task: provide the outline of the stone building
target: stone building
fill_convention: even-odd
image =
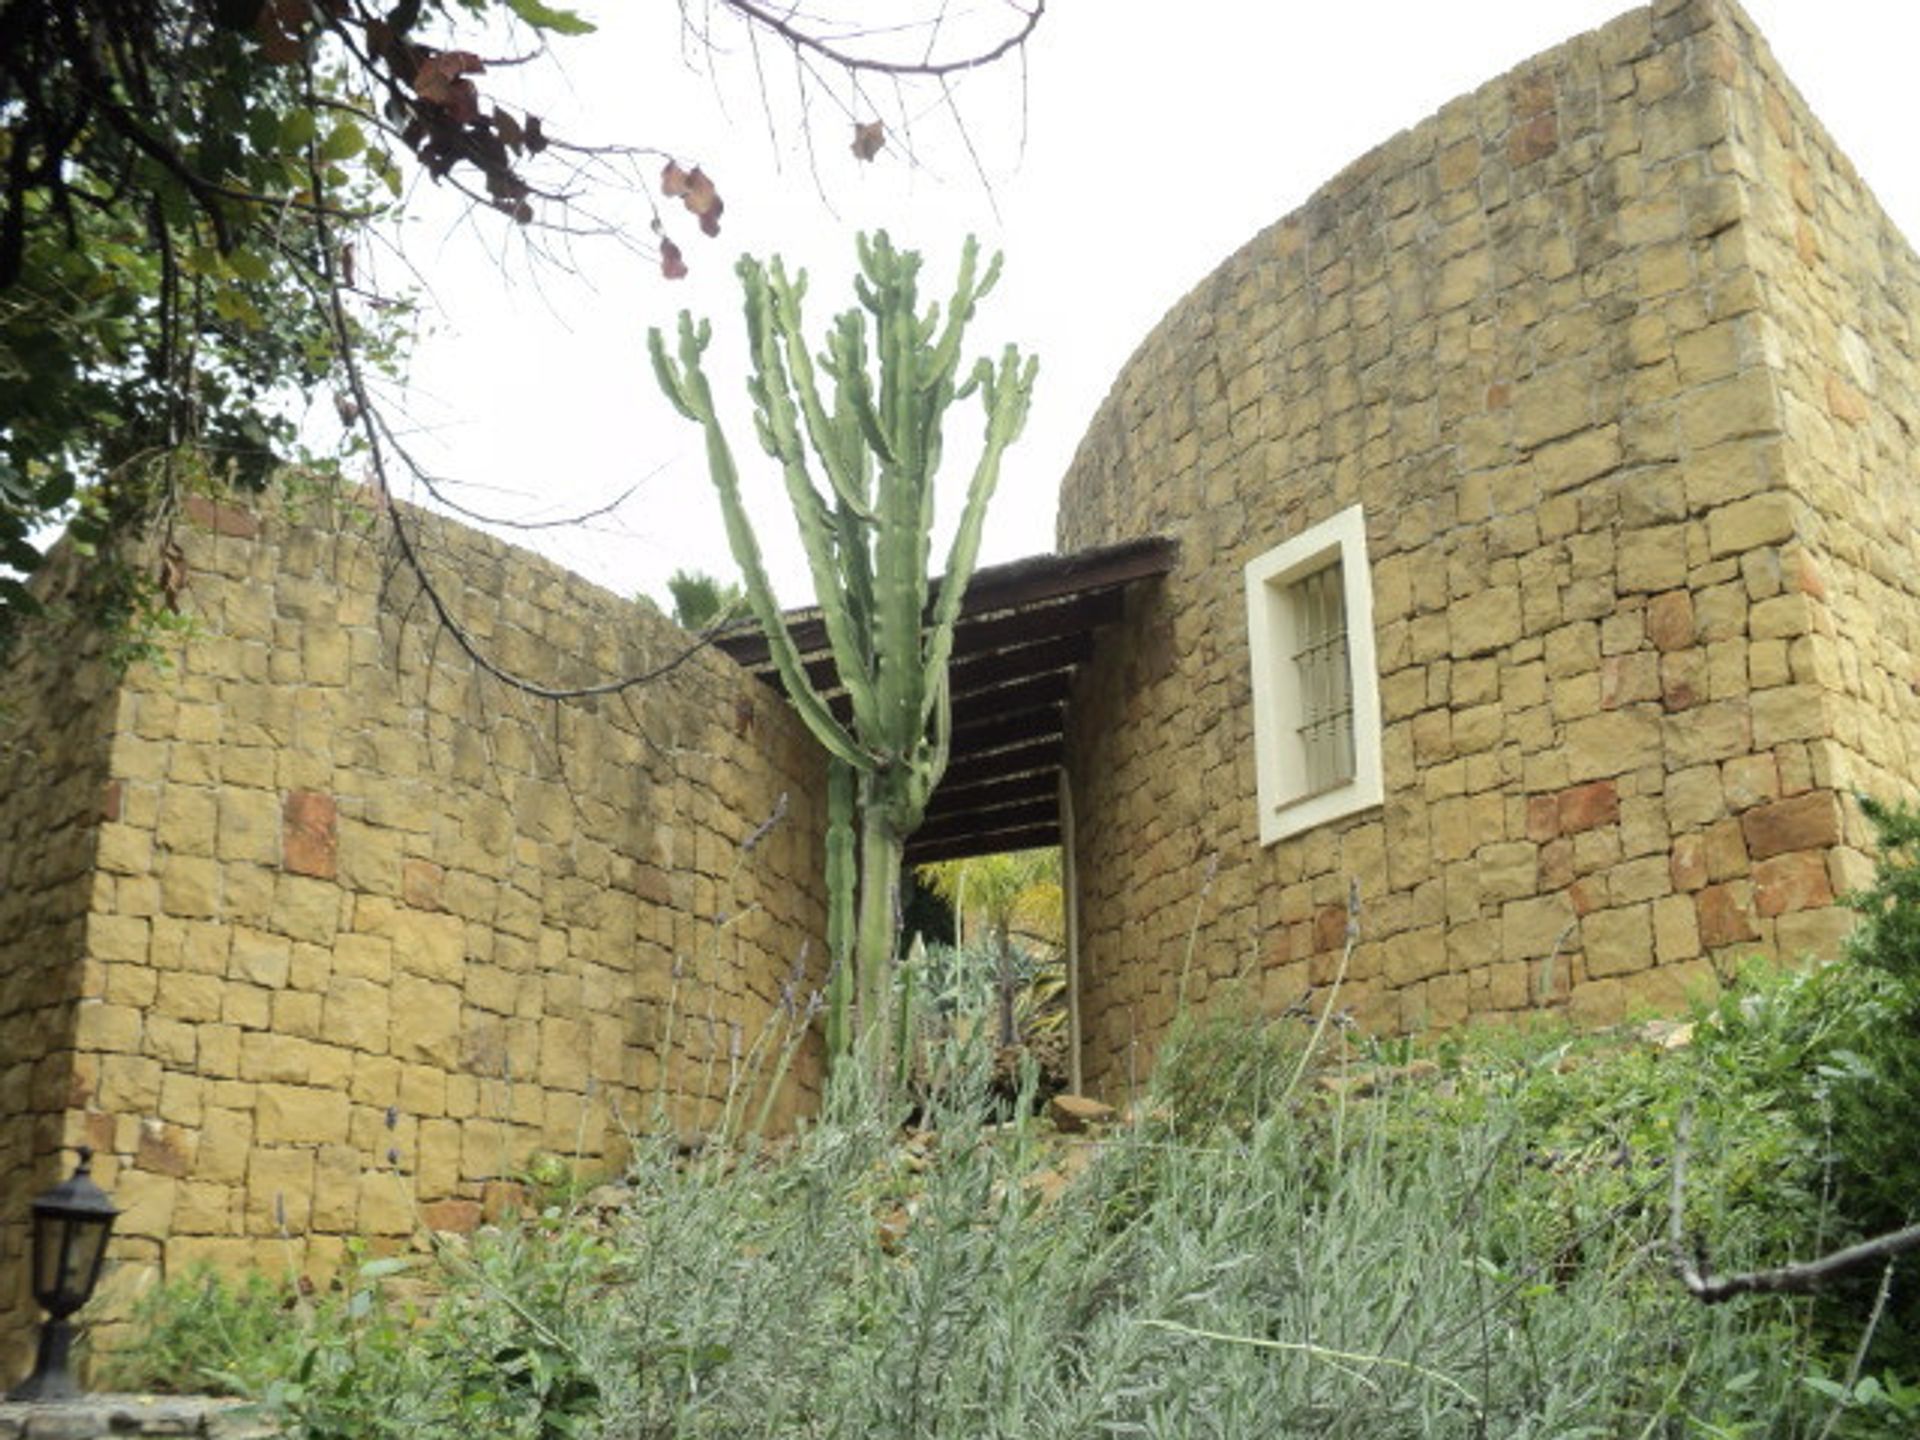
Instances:
[[[1559,1006],[1589,1023],[1674,1004],[1747,955],[1832,955],[1869,860],[1855,791],[1911,797],[1920,781],[1920,580],[1914,558],[1919,265],[1729,0],[1661,0],[1524,64],[1362,158],[1202,281],[1126,363],[1063,483],[1058,555],[976,581],[983,608],[955,662],[955,759],[914,852],[925,858],[1060,838],[1066,847],[1084,1087],[1118,1098],[1149,1063],[1191,956],[1188,996],[1284,1009],[1309,990],[1386,1033]],[[821,976],[823,760],[795,717],[742,667],[579,578],[443,521],[412,520],[460,633],[445,628],[363,512],[309,518],[204,505],[181,528],[194,628],[167,671],[116,676],[73,648],[30,651],[0,681],[19,724],[0,751],[0,1382],[25,1363],[25,1200],[86,1144],[125,1215],[115,1249],[124,1281],[199,1261],[325,1271],[355,1234],[394,1246],[420,1226],[470,1227],[536,1150],[606,1162],[662,1093],[695,1125],[751,1099],[775,1047],[798,1046],[783,1116],[817,1092],[818,1054],[793,1006]],[[554,690],[599,690],[558,705],[501,682],[482,658]],[[606,688],[674,662],[653,685]]]
[[[395,557],[385,519],[357,509],[294,515],[193,502],[177,527],[192,630],[168,665],[115,674],[78,645],[32,646],[2,678],[13,723],[0,747],[0,1390],[26,1367],[33,1314],[25,1260],[28,1197],[68,1171],[75,1146],[95,1149],[94,1173],[120,1206],[111,1282],[121,1292],[194,1265],[330,1274],[350,1236],[401,1246],[423,1226],[463,1232],[512,1196],[511,1182],[540,1151],[602,1169],[664,1101],[673,1126],[755,1118],[782,1049],[797,1048],[771,1119],[783,1126],[818,1093],[819,1057],[803,1006],[821,971],[824,763],[796,717],[726,658],[702,649],[650,607],[621,600],[527,553],[425,515],[404,522],[460,629],[494,665],[558,690],[664,671],[649,684],[550,704],[473,664]]]
[[[1149,532],[1179,539],[1180,561],[1075,685],[1068,755],[1077,820],[1084,1062],[1095,1085],[1123,1086],[1168,1020],[1191,930],[1197,990],[1239,974],[1275,1009],[1330,981],[1345,951],[1350,899],[1358,924],[1341,1000],[1369,1030],[1405,1031],[1558,1003],[1589,1023],[1677,1003],[1739,957],[1832,955],[1848,917],[1833,901],[1867,874],[1869,838],[1851,795],[1911,796],[1920,777],[1920,568],[1915,556],[1920,264],[1778,69],[1749,19],[1729,0],[1661,0],[1538,57],[1371,151],[1226,261],[1166,316],[1121,372],[1064,481],[1058,530],[1063,551]]]

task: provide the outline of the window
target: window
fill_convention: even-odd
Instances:
[[[1251,561],[1245,569],[1252,665],[1257,779],[1261,843],[1271,843],[1339,817],[1383,803],[1378,685],[1363,512],[1355,505]]]

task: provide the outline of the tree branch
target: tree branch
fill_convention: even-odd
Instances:
[[[815,54],[850,72],[926,78],[944,77],[983,67],[1024,45],[1044,14],[1046,0],[1034,0],[1032,10],[1013,9],[1022,15],[1025,23],[994,46],[951,61],[889,61],[860,55],[837,46],[792,21],[791,14],[781,15],[754,0],[719,0],[722,5],[745,20],[778,34],[795,48]]]
[[[1669,1244],[1676,1274],[1691,1296],[1706,1304],[1717,1304],[1744,1294],[1804,1294],[1816,1291],[1840,1277],[1920,1248],[1920,1223],[1886,1233],[1812,1260],[1714,1278],[1708,1276],[1704,1255],[1696,1248],[1690,1251],[1685,1239],[1683,1213],[1687,1154],[1692,1122],[1691,1107],[1681,1113],[1677,1129],[1669,1213]]]

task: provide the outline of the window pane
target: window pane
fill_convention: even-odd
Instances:
[[[1350,661],[1347,642],[1342,567],[1338,562],[1294,583],[1289,589],[1299,644],[1293,656],[1301,705],[1296,726],[1304,762],[1304,792],[1311,795],[1351,781],[1355,768]]]

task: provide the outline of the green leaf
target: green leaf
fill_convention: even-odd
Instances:
[[[316,118],[312,109],[300,108],[290,112],[280,124],[280,139],[283,147],[290,150],[300,150],[310,141],[316,132]]]
[[[538,0],[506,0],[507,7],[520,19],[535,28],[565,35],[582,35],[594,32],[597,27],[574,12],[552,8]]]
[[[364,149],[366,145],[365,136],[358,124],[349,118],[335,125],[320,148],[321,158],[332,163],[350,158]]]
[[[241,279],[262,284],[272,276],[269,262],[257,252],[237,247],[225,257],[227,266],[232,273]]]

